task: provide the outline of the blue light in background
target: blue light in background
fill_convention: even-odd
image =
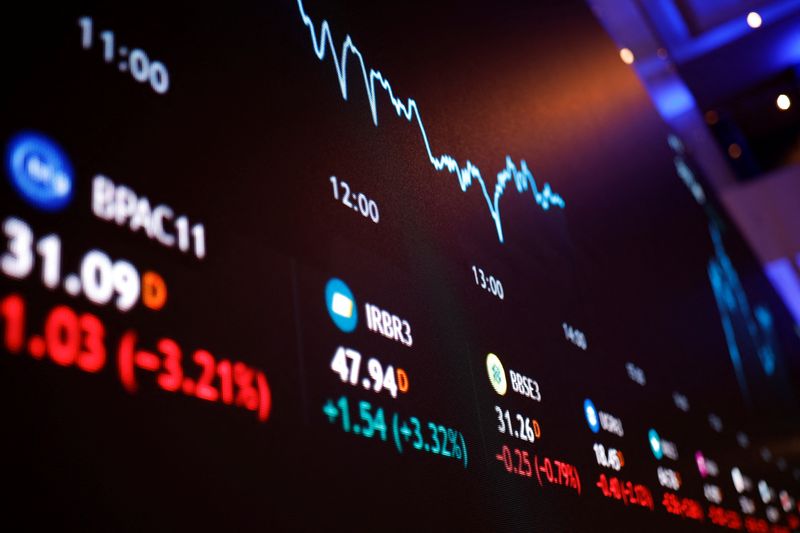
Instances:
[[[796,323],[800,325],[800,278],[797,273],[789,258],[781,258],[767,263],[764,269],[767,276],[773,286],[780,295],[793,317]],[[800,255],[798,255],[798,267],[800,267]]]
[[[662,117],[668,120],[674,119],[696,107],[696,103],[692,94],[686,85],[676,76],[670,76],[666,78],[658,80],[652,80],[649,86],[650,93],[655,105]]]
[[[660,36],[670,49],[673,59],[679,63],[687,61],[729,44],[758,29],[751,28],[747,22],[746,14],[735,17],[695,35],[690,32],[683,14],[674,0],[646,0],[644,6],[650,19],[657,29]],[[762,20],[762,27],[774,23],[796,12],[800,7],[800,0],[783,0],[770,2],[759,6],[757,11]],[[689,2],[691,11],[705,11],[727,8],[726,4],[737,4],[735,0],[712,3],[707,0]]]
[[[777,44],[775,53],[777,63],[782,66],[787,67],[795,67],[800,77],[800,27],[796,31],[787,36]]]

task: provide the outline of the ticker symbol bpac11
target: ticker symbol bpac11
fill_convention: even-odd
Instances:
[[[508,385],[504,368],[498,356],[493,353],[489,353],[486,358],[486,364],[487,372],[490,382],[496,393],[502,396],[506,394]]]
[[[325,296],[327,309],[330,316],[335,325],[341,330],[348,333],[354,331],[358,322],[358,315],[357,308],[354,296],[352,292],[345,282],[337,278],[332,278],[326,283]]]
[[[44,211],[58,211],[67,206],[72,197],[74,186],[74,174],[73,169],[65,153],[54,141],[39,133],[25,131],[14,136],[8,144],[6,156],[6,167],[12,184],[22,198],[31,205]]]

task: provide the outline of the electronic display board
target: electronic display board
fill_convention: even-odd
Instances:
[[[750,251],[696,171],[686,147],[662,122],[637,78],[583,1],[441,2],[407,5],[378,2],[272,0],[224,3],[31,3],[3,7],[2,202],[0,402],[5,431],[5,519],[30,531],[52,526],[75,531],[414,530],[527,531],[710,531],[787,532],[798,528],[798,333]]]

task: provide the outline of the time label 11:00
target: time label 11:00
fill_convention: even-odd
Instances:
[[[380,219],[380,215],[377,203],[373,200],[362,193],[351,192],[351,187],[347,182],[340,180],[335,176],[330,176],[329,180],[333,188],[333,197],[343,205],[362,215],[362,216],[371,220],[377,224]]]
[[[146,52],[139,48],[130,49],[126,46],[117,46],[114,32],[110,30],[105,30],[98,33],[103,45],[103,58],[106,63],[112,63],[117,62],[117,66],[120,72],[129,72],[136,82],[143,83],[148,83],[157,94],[164,94],[168,91],[170,82],[167,69],[161,61],[151,61]],[[86,16],[78,19],[78,23],[81,31],[81,45],[83,49],[88,50],[92,48],[94,41],[94,20],[90,17]]]

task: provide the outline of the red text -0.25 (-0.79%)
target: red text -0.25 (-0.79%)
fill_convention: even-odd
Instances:
[[[500,453],[495,454],[495,459],[502,463],[508,473],[530,478],[535,477],[540,486],[555,485],[571,489],[580,495],[581,491],[580,477],[576,467],[568,463],[535,454],[530,454],[527,450],[523,450],[503,444]]]

